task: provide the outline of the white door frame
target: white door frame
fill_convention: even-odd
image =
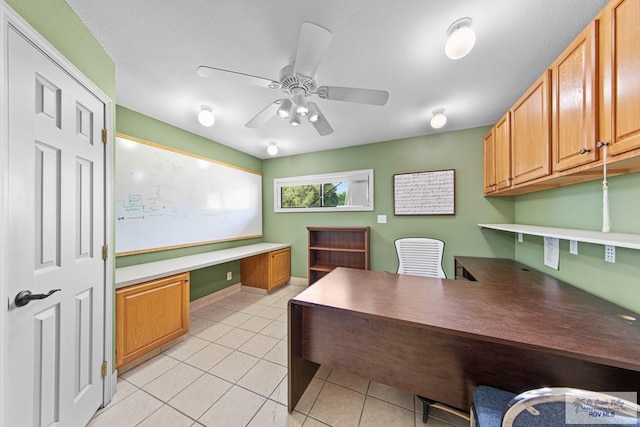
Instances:
[[[8,216],[8,89],[7,41],[8,27],[12,27],[27,38],[54,62],[74,78],[90,92],[105,104],[105,124],[108,134],[108,143],[105,152],[105,201],[105,232],[104,241],[109,247],[108,259],[105,264],[104,327],[104,360],[107,364],[107,374],[103,379],[103,405],[109,403],[115,393],[117,376],[113,363],[113,308],[114,292],[113,279],[114,275],[113,212],[112,193],[114,137],[113,126],[113,107],[111,99],[84,75],[21,17],[2,0],[0,0],[0,54],[2,58],[0,69],[0,128],[0,236],[7,236]],[[0,300],[0,310],[6,310],[9,300],[12,296],[7,294],[5,263],[11,250],[11,244],[4,239],[0,239]],[[6,355],[0,350],[0,385],[5,383]],[[0,342],[4,344],[6,339],[4,322],[5,316],[0,315]],[[4,388],[0,386],[0,414],[5,413],[4,408],[5,403]]]

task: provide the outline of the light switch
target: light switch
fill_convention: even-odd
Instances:
[[[377,218],[377,222],[381,224],[383,224],[387,223],[387,216],[385,215],[378,215]]]

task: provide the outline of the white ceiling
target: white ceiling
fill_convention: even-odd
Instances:
[[[260,158],[267,158],[266,147],[270,141],[276,141],[283,156],[469,128],[495,123],[607,2],[603,0],[324,0],[188,0],[66,0],[116,63],[117,104],[131,109]],[[388,103],[382,107],[313,98],[335,131],[330,135],[320,136],[309,122],[295,128],[275,116],[258,129],[247,128],[243,125],[270,103],[282,97],[279,90],[198,77],[197,66],[205,65],[278,80],[280,69],[294,61],[301,24],[306,20],[331,30],[333,39],[317,71],[316,80],[320,85],[347,86],[389,90]],[[477,41],[472,53],[457,61],[449,60],[443,52],[448,28],[456,19],[472,17]],[[210,129],[199,125],[196,116],[201,104],[213,106],[217,122]],[[435,108],[445,108],[450,121],[443,128],[435,132],[427,123]]]

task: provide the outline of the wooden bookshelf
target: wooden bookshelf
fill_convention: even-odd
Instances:
[[[308,261],[309,269],[308,278],[311,285],[336,267],[346,267],[369,270],[369,227],[307,227],[308,231],[309,257]]]

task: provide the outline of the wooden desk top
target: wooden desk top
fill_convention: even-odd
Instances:
[[[639,316],[630,311],[537,272],[518,283],[501,283],[501,275],[476,277],[487,282],[458,281],[343,268],[337,268],[291,300],[295,304],[345,311],[357,316],[385,319],[479,340],[506,344],[525,349],[542,349],[547,352],[577,359],[640,372],[640,321],[634,322],[624,320],[618,315]]]

